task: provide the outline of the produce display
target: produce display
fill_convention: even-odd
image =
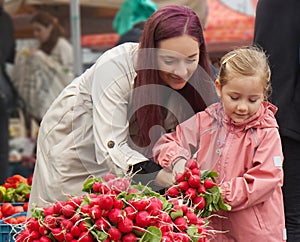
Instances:
[[[165,196],[155,192],[148,187],[138,184],[132,184],[130,177],[120,177],[113,174],[107,174],[100,178],[91,176],[83,185],[83,190],[87,193],[82,196],[70,196],[67,201],[58,201],[48,207],[35,207],[32,212],[32,217],[27,220],[22,231],[16,238],[16,242],[47,241],[68,241],[73,242],[102,241],[106,242],[113,241],[131,242],[136,241],[146,242],[193,241],[206,242],[216,232],[209,225],[208,217],[211,213],[220,209],[229,210],[229,206],[223,203],[221,196],[221,190],[215,182],[216,173],[211,171],[201,171],[195,166],[196,162],[192,160],[187,162],[184,174],[178,174],[174,185],[167,190]]]
[[[0,202],[10,202],[15,203],[24,202],[28,202],[30,194],[31,186],[31,181],[32,177],[26,178],[18,174],[16,174],[12,176],[8,178],[7,178],[4,184],[0,186]]]

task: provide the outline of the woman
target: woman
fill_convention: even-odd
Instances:
[[[101,176],[108,172],[120,174],[127,172],[130,166],[146,162],[151,167],[152,162],[148,162],[153,143],[164,133],[174,128],[177,123],[182,121],[196,112],[202,110],[209,104],[215,101],[216,96],[214,92],[213,83],[207,74],[210,69],[200,21],[194,12],[184,6],[167,6],[155,12],[146,23],[140,44],[134,43],[125,43],[105,52],[93,66],[67,86],[54,102],[44,117],[39,131],[37,157],[30,200],[31,207],[35,204],[41,205],[60,200],[65,200],[67,195],[80,195],[84,180],[90,175]],[[203,91],[203,95],[198,92]]]
[[[73,78],[73,55],[72,46],[64,36],[64,30],[55,17],[45,12],[39,12],[34,15],[31,21],[32,24],[34,37],[38,40],[39,45],[39,49],[22,50],[17,56],[15,66],[13,73],[13,78],[18,91],[25,101],[27,108],[31,115],[39,122],[51,104],[66,85],[68,85]]]

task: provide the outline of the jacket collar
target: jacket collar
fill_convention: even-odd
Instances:
[[[246,130],[252,128],[274,128],[274,127],[278,128],[278,126],[277,122],[275,118],[275,114],[277,111],[277,107],[269,102],[265,101],[260,105],[260,106],[257,112],[246,120],[242,122],[237,123],[232,120],[229,116],[225,114],[224,109],[222,103],[216,103],[209,106],[206,110],[209,114],[219,122],[225,124],[236,127],[236,128]]]

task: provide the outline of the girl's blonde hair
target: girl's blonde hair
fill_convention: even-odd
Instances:
[[[263,50],[255,46],[248,46],[250,47],[239,48],[229,52],[222,57],[220,62],[221,64],[218,79],[220,83],[221,87],[225,85],[230,80],[236,77],[243,76],[255,76],[259,77],[262,82],[264,89],[264,97],[266,101],[271,93],[271,86],[270,81],[271,73],[266,54]]]

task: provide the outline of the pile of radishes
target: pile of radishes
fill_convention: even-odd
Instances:
[[[174,186],[168,190],[167,195],[161,195],[155,192],[150,188],[140,184],[132,185],[129,178],[118,177],[113,174],[108,174],[101,178],[89,178],[83,185],[83,191],[88,192],[84,195],[79,197],[71,197],[66,201],[57,201],[52,206],[46,207],[36,207],[32,213],[32,217],[28,219],[23,230],[16,238],[16,242],[42,242],[59,241],[74,242],[79,241],[84,242],[99,241],[130,242],[139,241],[144,242],[193,241],[204,242],[208,241],[212,233],[208,226],[208,220],[203,216],[203,212],[204,207],[194,198],[199,197],[205,197],[208,190],[213,189],[207,187],[206,191],[202,193],[198,189],[203,182],[203,179],[191,179],[194,175],[195,170],[190,167],[186,171]],[[186,181],[189,185],[183,189],[179,184]],[[170,194],[173,188],[177,190],[178,194]],[[190,188],[197,190],[195,195],[190,190]],[[184,200],[180,195],[184,194]],[[206,173],[211,175],[216,173]],[[215,183],[213,187],[218,187]]]
[[[219,176],[217,173],[210,170],[204,170],[200,171],[195,160],[190,158],[185,164],[185,169],[184,173],[177,173],[175,179],[176,180],[175,185],[169,188],[165,193],[170,197],[182,197],[183,200],[187,201],[188,204],[200,213],[201,217],[206,217],[210,216],[212,212],[215,212],[221,209],[224,210],[231,210],[230,206],[224,203],[222,197],[222,192],[220,188],[216,183],[215,177]]]

